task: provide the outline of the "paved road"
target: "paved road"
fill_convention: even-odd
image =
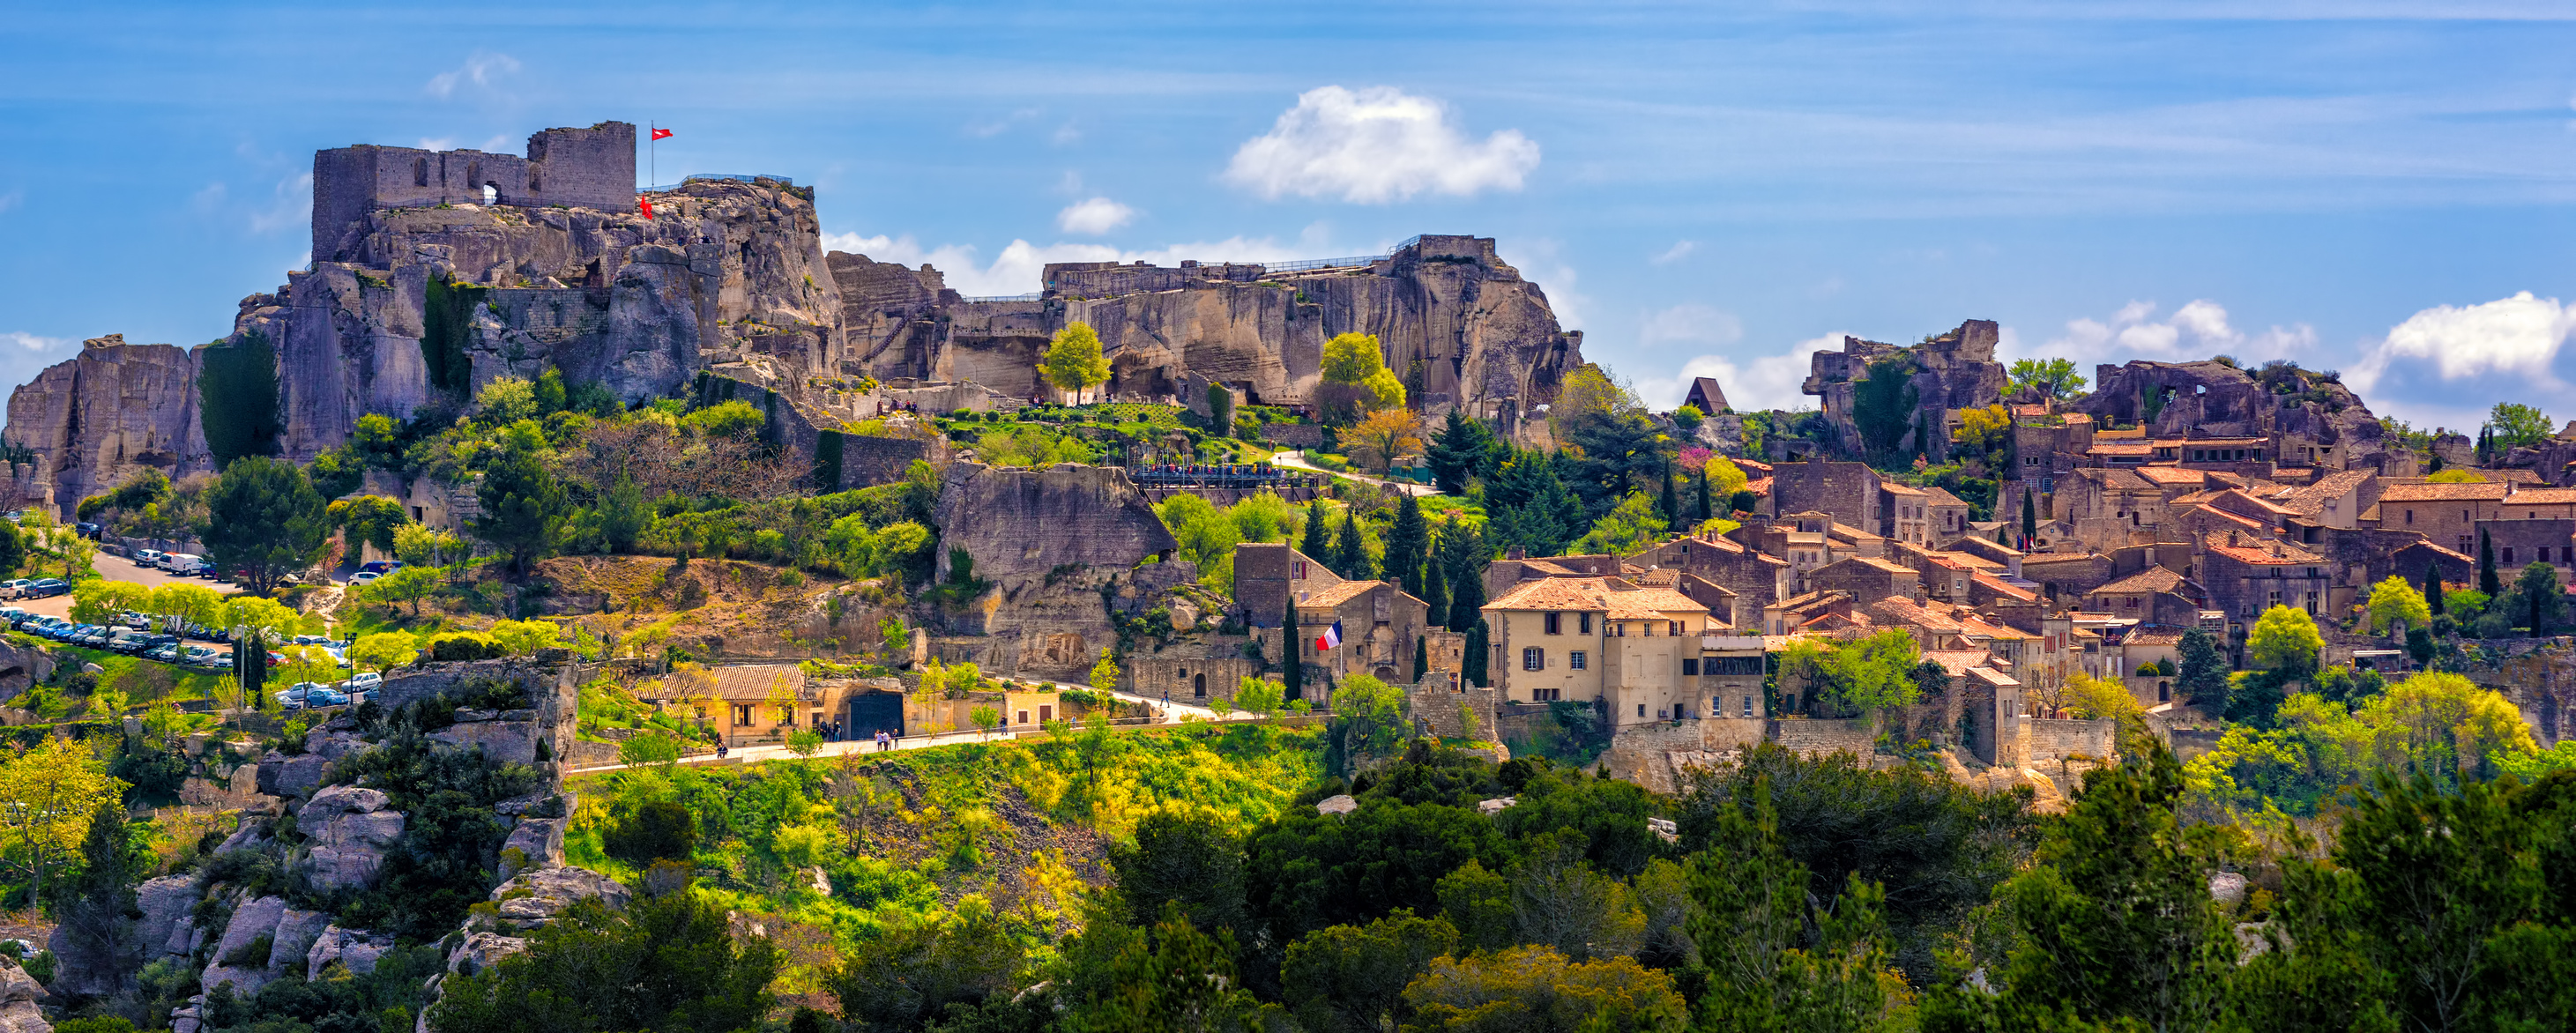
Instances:
[[[1300,451],[1291,450],[1276,453],[1273,460],[1277,465],[1287,468],[1341,477],[1375,484],[1419,497],[1427,497],[1441,494],[1435,486],[1389,480],[1360,474],[1327,470],[1305,461]]]
[[[153,588],[172,583],[187,583],[207,586],[220,593],[236,592],[237,587],[230,583],[178,576],[155,568],[136,564],[126,558],[101,553],[94,556],[93,567],[104,579],[129,582]],[[74,602],[73,595],[66,594],[39,599],[8,600],[0,604],[14,606],[32,613],[68,618]],[[211,647],[220,655],[230,655],[229,644],[192,640],[186,644]]]

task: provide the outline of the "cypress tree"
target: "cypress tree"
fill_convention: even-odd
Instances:
[[[2026,490],[2023,497],[2021,511],[2021,525],[2022,543],[2021,548],[2028,549],[2036,536],[2036,519],[2035,493]]]
[[[1376,566],[1369,552],[1354,512],[1350,507],[1345,507],[1341,526],[1335,542],[1334,555],[1336,572],[1346,579],[1364,580],[1376,577]]]
[[[2479,535],[2480,552],[2478,564],[2479,590],[2493,600],[2501,594],[2501,583],[2496,567],[2495,554],[2488,531],[2480,530]]]
[[[1292,593],[1285,608],[1282,626],[1283,655],[1281,662],[1283,673],[1283,700],[1302,699],[1302,641],[1297,619],[1294,598]]]
[[[1659,478],[1660,486],[1657,504],[1658,509],[1668,528],[1682,526],[1682,514],[1676,492],[1669,461],[1665,461]]]
[[[1705,521],[1716,517],[1708,474],[1704,466],[1696,478],[1696,520]]]
[[[1429,530],[1417,498],[1407,492],[1400,502],[1398,514],[1386,538],[1383,565],[1389,576],[1399,580],[1407,592],[1421,598],[1424,592],[1422,569],[1430,551]]]
[[[1466,684],[1482,687],[1488,685],[1488,666],[1487,661],[1489,630],[1485,621],[1480,617],[1467,630],[1463,662],[1462,678]]]
[[[1427,649],[1427,642],[1424,638],[1417,636],[1412,668],[1412,682],[1418,685],[1428,672]]]
[[[2429,559],[2424,581],[2424,590],[2431,615],[2438,616],[2444,613],[2442,583],[2437,562]]]
[[[1423,565],[1422,579],[1422,591],[1418,596],[1426,605],[1426,623],[1437,626],[1446,626],[1449,610],[1449,598],[1443,566],[1436,557]]]
[[[1319,498],[1310,505],[1299,551],[1312,560],[1331,566],[1333,561],[1330,544],[1330,530],[1327,513],[1323,500]]]
[[[1464,631],[1480,623],[1482,619],[1480,611],[1485,602],[1485,595],[1480,573],[1458,579],[1452,592],[1447,624],[1451,631]]]

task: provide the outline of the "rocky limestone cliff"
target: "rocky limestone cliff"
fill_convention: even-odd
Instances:
[[[259,334],[276,344],[284,452],[300,460],[345,441],[358,416],[377,411],[403,416],[443,398],[458,400],[497,375],[536,376],[553,366],[572,384],[599,382],[626,402],[672,394],[703,368],[758,354],[806,375],[837,375],[841,337],[839,288],[825,265],[811,194],[774,181],[693,180],[672,191],[652,194],[655,216],[574,208],[458,205],[375,209],[309,272],[296,272],[277,293],[245,299],[232,341]]]
[[[1020,398],[1042,392],[1034,366],[1054,333],[1079,320],[1098,330],[1113,368],[1108,388],[1113,397],[1158,400],[1182,395],[1192,379],[1228,385],[1255,403],[1301,405],[1313,401],[1324,341],[1344,332],[1378,335],[1388,364],[1434,417],[1455,406],[1510,424],[1552,398],[1563,375],[1581,364],[1581,331],[1562,331],[1541,289],[1499,258],[1492,238],[1425,235],[1387,257],[1321,269],[1270,271],[1258,265],[1159,267],[1086,262],[1048,265],[1041,299],[969,302],[948,290],[938,272],[834,254],[853,362],[879,378],[977,382]]]
[[[2384,428],[2359,397],[2339,382],[2316,372],[2287,367],[2251,372],[2215,360],[2177,363],[2134,361],[2121,365],[2098,365],[2092,392],[2074,407],[2097,418],[2142,425],[2155,437],[2270,437],[2282,462],[2311,459],[2308,449],[2321,449],[2313,461],[2330,469],[2376,468],[2387,452]],[[2149,393],[2161,391],[2162,402],[2150,415]]]
[[[1864,447],[1855,415],[1857,383],[1869,379],[1870,367],[1883,359],[1901,355],[1911,362],[1909,384],[1916,396],[1916,412],[1909,424],[1934,431],[1921,446],[1933,462],[1946,461],[1950,443],[1942,429],[1952,411],[1997,405],[2010,381],[2004,367],[1993,358],[2000,327],[1993,321],[1971,319],[1952,330],[1909,347],[1846,336],[1841,352],[1819,351],[1811,355],[1811,373],[1802,386],[1802,393],[1817,396],[1843,453],[1857,456]],[[1908,430],[1904,447],[1912,447],[1915,431]]]
[[[169,344],[127,344],[120,333],[88,340],[77,357],[50,367],[11,393],[5,434],[7,441],[34,451],[35,464],[15,470],[14,486],[20,503],[66,509],[82,498],[106,490],[144,468],[155,469],[175,479],[212,469],[198,414],[198,361],[187,351]]]
[[[951,644],[985,669],[1008,676],[1078,678],[1117,637],[1110,613],[1115,602],[1158,599],[1163,592],[1197,578],[1195,566],[1184,561],[1144,562],[1174,550],[1176,543],[1122,469],[1065,465],[1045,469],[997,468],[964,461],[948,467],[933,520],[941,530],[938,576],[945,582],[955,573],[951,550],[962,550],[971,561],[973,576],[990,586],[949,621],[950,630],[971,640]]]

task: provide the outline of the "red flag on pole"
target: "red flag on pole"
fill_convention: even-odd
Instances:
[[[651,129],[651,135],[650,139],[657,140],[669,137],[673,135],[672,130],[657,128]]]
[[[642,213],[648,220],[655,219],[652,203],[648,197],[643,197],[639,199],[641,204]]]

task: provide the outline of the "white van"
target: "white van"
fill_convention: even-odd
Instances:
[[[165,555],[157,565],[165,571],[182,574],[193,574],[203,562],[202,557],[192,554],[175,553]]]

